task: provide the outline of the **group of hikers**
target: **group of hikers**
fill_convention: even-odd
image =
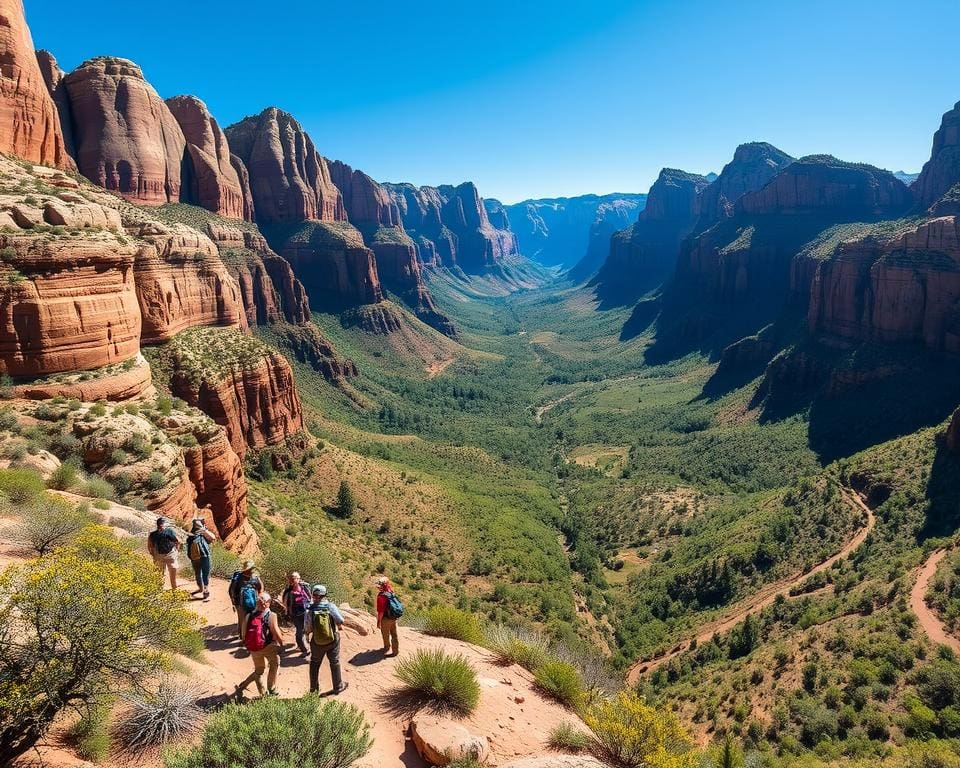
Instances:
[[[272,609],[274,599],[266,590],[253,560],[245,559],[231,578],[228,594],[237,615],[237,630],[240,641],[252,658],[254,671],[236,686],[235,695],[240,700],[249,685],[254,682],[260,695],[278,695],[276,687],[281,653],[284,649],[283,634],[277,615]],[[309,658],[309,683],[311,692],[319,692],[319,674],[324,658],[329,662],[334,695],[341,694],[349,685],[343,680],[340,660],[340,633],[344,624],[344,617],[339,609],[329,598],[327,587],[321,583],[311,587],[303,582],[299,573],[291,572],[278,602],[295,631],[295,642],[303,658]],[[177,589],[178,555],[184,547],[193,567],[197,588],[191,595],[210,600],[211,544],[217,539],[200,518],[194,519],[185,542],[181,543],[175,529],[161,516],[147,539],[148,551],[163,576],[169,575],[171,589]],[[398,621],[404,610],[388,578],[382,575],[377,580],[376,616],[382,639],[384,656],[397,656],[399,652]]]

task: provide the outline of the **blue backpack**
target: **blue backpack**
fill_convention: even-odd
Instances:
[[[404,615],[404,606],[397,596],[392,591],[385,594],[387,601],[385,613],[388,619],[398,619]]]
[[[254,576],[248,577],[241,571],[236,571],[231,578],[231,582],[229,588],[229,593],[235,605],[242,608],[245,612],[250,613],[255,610],[257,603],[257,591],[253,584]]]

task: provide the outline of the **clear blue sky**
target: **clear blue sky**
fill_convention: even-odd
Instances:
[[[163,97],[189,92],[204,99],[223,126],[272,104],[292,112],[310,132],[323,155],[344,160],[382,180],[434,184],[475,180],[482,194],[512,202],[529,197],[646,190],[663,165],[699,172],[719,171],[739,142],[766,139],[795,156],[823,152],[896,170],[920,170],[943,112],[960,99],[960,3],[955,0],[633,0],[420,0],[416,3],[373,0],[114,0],[24,0],[36,46],[51,49],[67,71],[93,55],[110,54],[134,59]]]

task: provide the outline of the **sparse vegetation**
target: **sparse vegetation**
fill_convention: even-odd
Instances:
[[[425,702],[466,715],[472,713],[479,702],[480,688],[474,669],[464,656],[448,654],[442,650],[430,650],[418,649],[415,653],[400,660],[396,666],[395,673],[405,692],[417,696],[424,697]]]

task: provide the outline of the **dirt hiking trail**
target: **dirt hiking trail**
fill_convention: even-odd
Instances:
[[[951,634],[945,625],[926,601],[926,596],[939,564],[949,552],[949,548],[942,548],[933,552],[922,565],[918,572],[917,578],[911,590],[909,604],[912,611],[916,616],[922,629],[933,642],[950,648],[956,653],[960,654],[960,639]]]

